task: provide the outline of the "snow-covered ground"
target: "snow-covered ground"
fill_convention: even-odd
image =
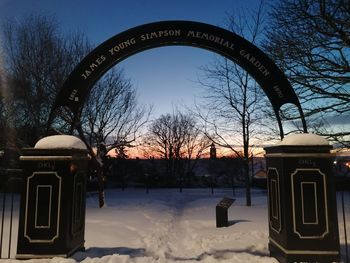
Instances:
[[[215,189],[214,194],[208,189],[186,189],[181,193],[176,189],[151,189],[148,195],[144,189],[127,189],[123,192],[119,189],[111,189],[106,191],[106,206],[100,210],[96,194],[89,194],[87,200],[86,226],[85,243],[86,251],[75,253],[71,259],[56,258],[52,259],[31,260],[27,262],[73,263],[77,262],[92,263],[110,263],[115,262],[126,263],[133,262],[137,263],[152,262],[201,262],[205,263],[218,262],[278,262],[268,256],[268,236],[266,191],[260,190],[253,190],[253,204],[250,208],[245,206],[244,193],[242,189],[236,190],[236,201],[229,210],[229,227],[216,228],[215,213],[215,206],[225,196],[232,197],[232,189]],[[350,230],[350,197],[347,193],[347,226]],[[344,231],[340,223],[340,242],[344,244]],[[1,262],[24,262],[13,260],[1,260]],[[343,216],[339,214],[339,221]]]

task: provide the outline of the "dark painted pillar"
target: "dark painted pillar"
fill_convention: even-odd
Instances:
[[[21,193],[21,199],[17,251],[16,258],[20,259],[35,258],[58,257],[56,256],[68,257],[77,250],[84,249],[85,211],[86,182],[87,164],[88,155],[84,145],[78,138],[71,136],[60,135],[47,137],[38,142],[34,148],[23,149],[20,159],[24,173],[24,186]]]
[[[319,136],[312,134],[294,134],[286,137],[277,145],[265,148],[266,155],[268,182],[269,232],[269,245],[270,255],[276,258],[281,262],[334,262],[340,260],[339,238],[335,186],[335,181],[332,171],[332,161],[333,157],[330,152],[332,148],[326,140]]]

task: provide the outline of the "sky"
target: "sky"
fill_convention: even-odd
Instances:
[[[0,0],[0,23],[9,18],[20,18],[33,12],[53,16],[57,19],[64,31],[73,32],[78,30],[84,32],[91,42],[96,46],[115,35],[132,27],[152,22],[168,20],[188,20],[202,22],[224,27],[228,14],[235,10],[244,9],[254,9],[258,4],[259,0],[180,0],[174,1],[163,0],[95,1],[89,0],[83,1],[77,0]],[[139,95],[139,101],[143,104],[152,104],[154,108],[154,117],[172,112],[174,108],[186,106],[191,108],[195,98],[201,97],[202,91],[198,83],[199,68],[210,63],[214,59],[215,53],[192,47],[163,47],[142,52],[132,56],[117,65],[124,69],[126,77],[130,78]]]

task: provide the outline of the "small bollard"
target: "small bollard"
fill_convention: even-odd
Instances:
[[[235,199],[224,197],[216,206],[216,226],[217,228],[222,227],[227,227],[228,225],[228,208],[234,203],[236,199]]]

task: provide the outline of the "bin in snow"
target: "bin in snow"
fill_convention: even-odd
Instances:
[[[86,180],[88,157],[86,147],[82,141],[74,136],[64,135],[57,135],[44,138],[38,141],[34,148],[24,148],[20,160],[23,169],[24,185],[21,194],[21,199],[17,251],[16,258],[20,259],[50,257],[54,257],[58,256],[67,257],[76,251],[84,248],[85,212]]]
[[[266,154],[268,185],[269,231],[269,245],[270,255],[275,257],[281,262],[330,262],[339,261],[340,255],[335,185],[335,181],[332,171],[332,162],[331,147],[327,141],[321,137],[313,134],[294,134],[286,137],[277,145],[265,148]]]

